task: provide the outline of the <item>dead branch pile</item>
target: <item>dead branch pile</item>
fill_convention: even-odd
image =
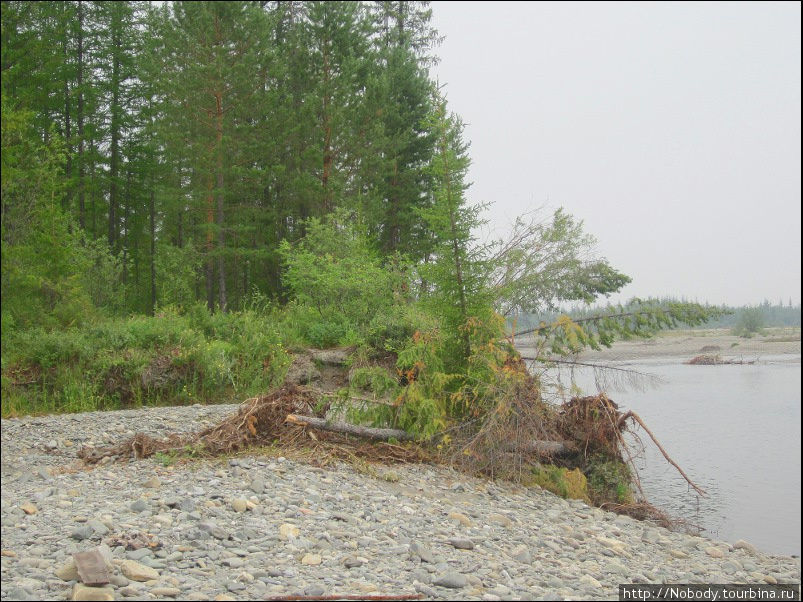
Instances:
[[[469,418],[449,430],[446,435],[455,442],[450,446],[445,446],[444,460],[466,472],[489,475],[493,478],[517,478],[533,464],[573,452],[573,442],[562,440],[555,428],[554,409],[542,401],[537,383],[521,361],[519,365],[510,365],[510,371],[519,373],[521,380],[515,388],[499,387],[492,407],[473,418]]]
[[[339,433],[324,432],[318,435],[308,431],[305,424],[288,422],[289,415],[314,415],[319,399],[312,389],[295,385],[286,385],[270,393],[249,399],[242,403],[237,412],[217,425],[196,433],[173,435],[159,439],[140,433],[116,445],[102,448],[82,448],[78,456],[88,463],[96,463],[105,458],[146,458],[160,452],[165,453],[190,451],[194,454],[212,456],[239,452],[247,448],[277,444],[284,449],[304,449],[321,464],[335,458],[344,459],[364,458],[388,462],[421,462],[430,459],[424,449],[414,445],[403,445],[384,442],[368,442]]]
[[[751,365],[756,363],[755,359],[751,361],[727,359],[723,359],[718,355],[706,355],[704,354],[696,356],[687,362],[688,365]]]
[[[680,474],[699,495],[706,496],[705,491],[695,484],[666,451],[638,414],[631,411],[624,413],[619,412],[618,405],[604,394],[594,396],[578,397],[573,398],[561,407],[558,423],[559,430],[565,437],[576,442],[586,458],[596,454],[623,461],[630,465],[636,485],[643,498],[643,492],[638,478],[635,464],[623,436],[624,432],[628,430],[629,421],[641,427],[651,439],[667,461],[678,470]]]
[[[283,453],[296,452],[315,464],[324,465],[333,460],[362,460],[386,462],[447,462],[466,472],[516,480],[544,460],[577,465],[592,456],[602,456],[631,465],[635,485],[641,494],[641,500],[635,504],[610,505],[609,509],[670,526],[670,519],[645,501],[634,463],[623,437],[630,423],[641,426],[666,458],[700,495],[705,495],[669,456],[638,415],[632,412],[621,413],[616,403],[604,395],[576,397],[556,408],[541,399],[537,381],[524,370],[517,386],[500,387],[492,407],[476,413],[425,444],[391,443],[387,439],[409,439],[393,429],[378,429],[327,421],[320,417],[321,390],[289,383],[271,393],[245,400],[235,413],[216,425],[199,432],[157,439],[141,433],[110,447],[81,449],[78,456],[90,464],[105,459],[146,458],[158,453],[210,456],[235,453],[254,447],[279,445]]]
[[[621,458],[624,445],[622,434],[625,428],[625,424],[619,422],[620,415],[617,404],[603,394],[595,396],[574,397],[561,406],[557,420],[558,429],[565,438],[576,442],[585,457],[595,454],[600,454],[613,458]]]

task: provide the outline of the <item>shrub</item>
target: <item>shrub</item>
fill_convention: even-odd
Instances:
[[[751,308],[749,307],[741,310],[737,318],[736,325],[733,330],[733,334],[746,338],[751,338],[753,335],[761,333],[765,323],[763,313],[760,307],[755,307]]]
[[[631,489],[631,482],[632,478],[630,470],[627,465],[622,462],[601,457],[593,457],[584,471],[588,479],[588,487],[590,495],[594,503],[599,505],[609,501],[621,504],[628,504],[633,502],[633,497]]]
[[[366,343],[375,349],[397,353],[406,347],[410,343],[413,336],[418,330],[434,330],[437,326],[437,322],[433,317],[421,311],[413,305],[396,304],[375,315],[368,325],[366,336]]]
[[[91,326],[51,332],[40,328],[15,333],[12,341],[7,341],[3,356],[3,416],[45,412],[64,412],[170,403],[191,403],[203,401],[228,401],[266,392],[281,381],[289,364],[289,358],[272,317],[251,311],[210,316],[202,306],[200,312],[191,310],[185,316],[167,308],[156,316],[109,320]]]
[[[307,323],[302,327],[302,334],[305,341],[314,347],[322,349],[332,347],[337,345],[349,334],[349,326],[343,322],[337,321],[314,320]]]
[[[564,467],[559,467],[551,465],[533,467],[530,474],[522,480],[528,486],[536,485],[564,498],[578,499],[590,502],[588,492],[586,476],[577,468],[570,470]]]
[[[300,304],[314,309],[325,322],[346,323],[358,327],[364,326],[378,313],[390,307],[398,290],[404,287],[406,277],[403,270],[384,267],[378,255],[373,251],[366,235],[352,215],[337,211],[324,222],[314,219],[307,221],[305,237],[296,243],[282,242],[280,252],[284,268],[283,281],[290,290],[294,300]],[[323,328],[315,327],[316,335],[320,336]],[[334,339],[334,332],[327,339]],[[329,328],[334,331],[340,326]]]

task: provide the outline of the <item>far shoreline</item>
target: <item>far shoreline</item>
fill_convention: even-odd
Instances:
[[[599,361],[627,361],[660,358],[675,358],[687,361],[701,354],[718,355],[724,360],[741,360],[750,361],[770,357],[784,362],[799,363],[801,351],[801,327],[785,327],[783,328],[766,328],[762,333],[746,338],[732,334],[731,329],[720,329],[678,330],[666,331],[647,339],[635,339],[624,341],[616,341],[611,348],[583,351],[577,358],[582,361],[594,360]],[[530,348],[531,338],[523,337],[514,341],[519,350]]]

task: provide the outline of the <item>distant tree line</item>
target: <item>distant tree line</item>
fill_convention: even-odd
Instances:
[[[792,303],[791,299],[786,303],[779,301],[774,305],[766,298],[762,303],[755,305],[732,306],[724,304],[718,307],[719,312],[704,323],[692,326],[679,324],[677,328],[714,329],[737,329],[742,327],[748,313],[749,321],[756,324],[759,328],[770,327],[801,327],[801,305]],[[516,318],[518,329],[524,329],[536,325],[542,321],[548,323],[553,322],[560,314],[565,314],[576,320],[587,318],[601,312],[602,308],[589,306],[575,306],[567,308],[538,313],[521,313]],[[679,299],[671,297],[664,297],[656,300],[656,304],[667,306],[676,303],[687,303],[687,299]],[[640,300],[634,300],[622,306],[623,311],[641,306]]]

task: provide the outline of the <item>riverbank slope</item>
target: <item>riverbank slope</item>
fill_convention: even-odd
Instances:
[[[394,467],[336,464],[322,469],[297,460],[281,458],[278,450],[232,458],[173,463],[167,458],[104,465],[88,469],[74,459],[79,446],[116,441],[140,430],[155,435],[195,430],[214,423],[236,408],[231,406],[161,408],[2,420],[2,599],[66,599],[72,594],[68,563],[71,553],[100,546],[111,558],[114,574],[108,595],[116,598],[253,599],[291,595],[392,595],[421,593],[429,599],[611,599],[621,582],[767,583],[801,581],[798,558],[760,554],[749,546],[677,534],[544,492],[471,478],[443,467],[412,465]],[[156,544],[133,551],[122,545],[140,538]]]

